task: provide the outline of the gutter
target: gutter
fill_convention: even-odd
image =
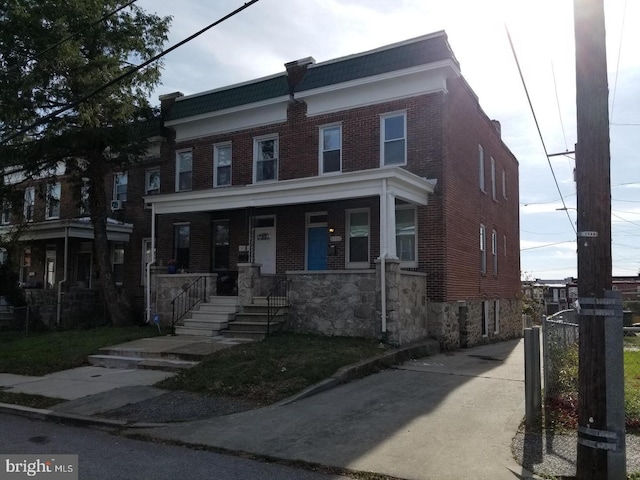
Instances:
[[[155,203],[152,203],[151,236],[151,261],[147,264],[146,269],[146,306],[147,304],[146,313],[146,323],[151,323],[151,284],[150,280],[151,276],[150,272],[153,265],[155,265],[156,259],[155,236],[155,222],[156,218],[155,211]]]
[[[57,315],[56,319],[57,323],[57,327],[60,328],[61,320],[61,305],[62,289],[62,285],[67,282],[68,260],[68,254],[69,232],[69,228],[68,225],[65,229],[65,237],[64,256],[63,279],[58,283],[57,304]]]

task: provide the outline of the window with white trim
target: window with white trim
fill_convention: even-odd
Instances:
[[[60,218],[60,208],[61,190],[61,186],[59,182],[54,184],[48,184],[47,187],[46,201],[45,216],[46,219],[56,219]]]
[[[320,140],[319,144],[320,152],[320,170],[321,174],[337,173],[341,171],[341,161],[342,147],[341,143],[342,137],[342,129],[341,125],[324,126],[320,128]]]
[[[266,181],[276,181],[278,178],[278,160],[279,156],[278,135],[258,138],[254,139],[254,183]]]
[[[480,225],[479,235],[480,245],[480,254],[481,258],[480,271],[482,274],[486,274],[487,263],[486,252],[486,228],[484,225]]]
[[[494,334],[498,334],[500,330],[500,305],[499,300],[495,300],[493,303],[493,312]]]
[[[24,192],[23,216],[25,221],[29,222],[34,220],[35,198],[35,187],[27,187]]]
[[[417,249],[416,208],[412,206],[408,207],[400,207],[396,208],[396,252],[402,266],[407,267],[417,267]]]
[[[111,255],[112,269],[114,282],[118,285],[122,285],[123,281],[124,257],[125,256],[124,249],[124,243],[119,242],[112,244]]]
[[[232,143],[226,143],[214,145],[214,187],[230,186],[232,183]]]
[[[507,199],[506,177],[506,172],[503,168],[502,173],[502,194],[504,199]]]
[[[397,113],[385,115],[381,117],[381,166],[385,166],[406,165],[406,113],[401,113]]]
[[[80,196],[80,200],[79,209],[80,215],[87,215],[90,213],[89,204],[89,183],[88,179],[84,178],[81,187]]]
[[[492,230],[492,249],[493,271],[493,275],[497,277],[498,271],[498,262],[497,247],[498,249],[497,242],[497,232],[494,230]]]
[[[478,145],[478,156],[479,178],[479,186],[481,191],[486,193],[485,184],[485,173],[484,150],[482,145]]]
[[[507,238],[505,234],[503,237],[503,242],[504,256],[507,257]]]
[[[490,160],[491,176],[491,180],[492,196],[493,200],[496,200],[496,170],[495,161],[493,157],[491,157]]]
[[[123,202],[127,202],[127,195],[128,175],[125,171],[114,175],[114,179],[113,200],[119,200]]]
[[[7,225],[11,223],[12,217],[12,204],[9,200],[4,200],[2,204],[2,208],[1,223],[3,225]]]
[[[161,185],[160,167],[150,168],[145,170],[145,195],[152,195],[159,194]]]
[[[347,268],[369,268],[370,264],[369,243],[370,232],[369,209],[357,209],[355,210],[347,210],[346,214],[347,218],[347,223],[346,227],[347,235],[347,252],[346,264]]]
[[[175,188],[176,192],[189,191],[192,189],[192,164],[193,154],[191,150],[186,150],[182,151],[176,152],[176,183]]]

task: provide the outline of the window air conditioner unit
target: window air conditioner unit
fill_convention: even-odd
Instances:
[[[123,204],[122,200],[112,200],[111,203],[111,210],[113,211],[117,211],[122,209],[123,208]]]

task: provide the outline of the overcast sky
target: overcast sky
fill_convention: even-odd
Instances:
[[[163,83],[154,94],[156,104],[157,95],[176,91],[191,94],[284,71],[284,63],[313,55],[317,63],[445,29],[464,76],[475,91],[487,116],[501,121],[503,140],[520,162],[521,271],[534,278],[559,279],[576,275],[575,210],[556,211],[563,206],[530,110],[505,31],[505,22],[509,28],[548,153],[572,152],[576,141],[573,0],[262,0],[165,57]],[[640,268],[640,170],[636,163],[640,146],[640,55],[636,54],[640,39],[640,0],[605,0],[609,75],[611,135],[613,275],[637,275]],[[167,48],[246,3],[241,0],[140,0],[136,3],[150,12],[174,16]],[[568,208],[575,208],[574,159],[560,155],[549,160]]]

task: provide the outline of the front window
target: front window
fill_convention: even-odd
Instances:
[[[34,221],[35,193],[35,187],[29,187],[25,189],[24,196],[24,204],[23,215],[25,221]]]
[[[214,147],[214,187],[229,186],[232,182],[231,178],[232,170],[232,144],[222,144]]]
[[[161,180],[159,167],[155,167],[146,170],[145,175],[145,193],[148,195],[154,195],[160,193],[160,180]]]
[[[341,134],[342,129],[340,125],[324,127],[320,129],[320,157],[321,173],[323,174],[339,172],[341,171]]]
[[[177,152],[176,157],[176,191],[188,191],[192,189],[192,150]]]
[[[60,183],[56,183],[47,186],[47,192],[46,215],[46,219],[56,219],[60,217],[60,209],[61,187]]]
[[[485,173],[484,150],[482,145],[478,145],[478,156],[479,178],[479,186],[481,191],[484,192],[486,191],[485,186]]]
[[[406,164],[406,115],[402,113],[400,114],[389,115],[381,118],[381,136],[382,140],[381,153],[383,166],[398,165],[402,165]]]
[[[2,205],[2,209],[1,222],[4,225],[10,224],[11,222],[12,205],[10,201],[5,200]]]
[[[123,202],[127,201],[127,191],[128,177],[126,172],[122,173],[114,174],[114,185],[113,200],[119,200]]]
[[[415,266],[416,260],[416,249],[417,245],[416,238],[416,208],[402,208],[396,210],[396,248],[398,257],[405,266]]]
[[[122,285],[123,281],[123,277],[124,259],[125,255],[124,250],[124,243],[114,243],[112,249],[111,255],[112,259],[112,264],[113,278],[116,285]]]
[[[279,155],[278,148],[278,137],[269,137],[271,138],[256,139],[255,144],[255,150],[254,181],[257,182],[278,180],[278,159]]]
[[[369,268],[369,235],[370,231],[369,220],[369,210],[355,210],[347,212],[348,251],[347,254],[347,267],[358,268]]]
[[[80,199],[80,203],[79,207],[81,215],[85,215],[90,213],[89,204],[89,184],[87,179],[83,179],[83,182],[81,188]]]
[[[142,266],[141,285],[146,285],[146,280],[147,268],[148,264],[152,261],[152,242],[151,238],[144,238],[142,241],[142,257],[143,259]]]
[[[229,221],[218,221],[213,223],[214,235],[214,269],[229,269],[229,253],[230,255],[229,246]]]
[[[190,224],[174,224],[174,257],[177,262],[178,269],[189,269],[190,243]]]

